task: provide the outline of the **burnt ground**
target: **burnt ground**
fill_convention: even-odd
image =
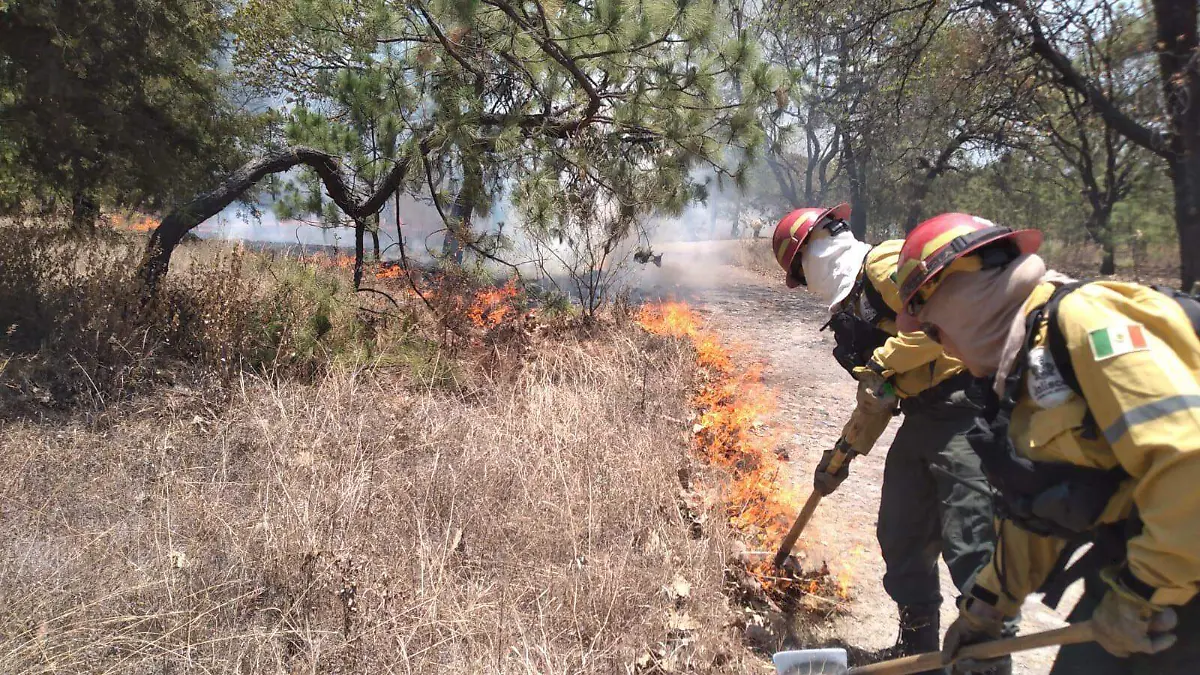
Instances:
[[[736,242],[690,242],[655,246],[665,253],[661,269],[648,265],[636,268],[631,278],[637,286],[635,295],[643,299],[674,299],[691,303],[730,342],[745,345],[747,358],[760,359],[764,365],[766,382],[776,393],[778,410],[771,424],[782,431],[797,482],[807,483],[820,454],[834,443],[854,403],[855,385],[831,357],[832,336],[819,331],[826,313],[816,300],[802,291],[788,291],[780,278],[768,277],[730,264],[729,252]],[[882,589],[883,564],[874,533],[886,452],[899,423],[894,422],[869,456],[855,461],[851,475],[838,492],[824,500],[798,546],[807,566],[824,563],[851,583],[851,598],[822,625],[809,627],[830,642],[843,643],[854,650],[876,651],[892,645],[896,637],[896,608]],[[1061,626],[1064,615],[1031,600],[1025,606],[1022,634]],[[1016,672],[1027,675],[1048,673],[1055,651],[1046,649],[1016,656]],[[956,592],[942,564],[943,630],[953,618]]]

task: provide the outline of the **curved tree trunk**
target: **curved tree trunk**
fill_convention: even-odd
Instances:
[[[931,165],[922,173],[915,178],[910,188],[910,200],[903,225],[904,232],[909,233],[920,223],[925,201],[935,181],[949,170],[951,161],[960,148],[970,139],[970,134],[964,131],[959,133],[944,146]]]
[[[776,180],[782,195],[789,203],[794,208],[800,208],[807,205],[801,201],[795,182],[787,168],[780,163],[772,154],[768,153],[765,157],[766,162]]]
[[[311,148],[298,146],[285,149],[247,163],[231,174],[216,188],[199,196],[171,212],[152,233],[139,272],[148,294],[155,292],[163,276],[167,273],[173,252],[185,234],[232,203],[267,175],[286,171],[296,166],[306,165],[318,174],[325,186],[328,196],[349,216],[357,220],[378,212],[388,197],[397,189],[407,173],[409,163],[406,159],[394,165],[376,191],[363,202],[356,202],[348,183],[341,173],[338,160],[333,155]]]

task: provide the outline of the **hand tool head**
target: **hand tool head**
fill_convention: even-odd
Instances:
[[[796,650],[774,653],[773,660],[779,675],[844,675],[848,673],[847,653],[844,649],[836,648],[824,648],[822,649]]]

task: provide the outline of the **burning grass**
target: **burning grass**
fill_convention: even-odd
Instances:
[[[415,369],[331,369],[314,382],[247,374],[227,388],[172,387],[110,407],[102,414],[12,421],[0,429],[0,598],[0,673],[241,672],[581,673],[748,672],[763,666],[728,628],[733,613],[724,595],[727,528],[715,527],[694,538],[676,504],[677,473],[691,460],[674,420],[685,414],[691,359],[676,342],[647,335],[635,326],[607,325],[583,335],[568,331],[540,338],[509,379],[479,380],[469,392],[439,387]]]
[[[704,329],[701,320],[685,303],[670,302],[642,307],[638,323],[653,333],[687,339],[695,349],[700,385],[691,402],[697,416],[692,428],[694,452],[702,461],[723,471],[727,477],[718,491],[731,526],[743,535],[757,552],[746,559],[746,570],[769,595],[786,600],[797,594],[826,599],[844,600],[849,597],[848,577],[838,580],[825,565],[816,571],[776,570],[770,560],[808,494],[798,490],[789,477],[789,466],[774,452],[782,436],[766,426],[775,409],[774,395],[763,383],[760,365],[742,365],[743,349],[725,344],[712,332]]]
[[[111,214],[106,217],[111,225],[118,230],[130,232],[144,233],[148,233],[157,228],[161,221],[154,217],[147,214],[133,212],[128,214]]]

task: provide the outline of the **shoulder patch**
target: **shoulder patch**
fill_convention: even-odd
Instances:
[[[1112,325],[1088,332],[1088,341],[1095,361],[1101,361],[1132,352],[1148,350],[1142,324],[1132,323],[1124,325]]]
[[[1056,407],[1067,402],[1074,393],[1066,382],[1048,350],[1044,347],[1038,347],[1031,350],[1028,355],[1028,363],[1027,388],[1030,396],[1038,407],[1045,409]]]

